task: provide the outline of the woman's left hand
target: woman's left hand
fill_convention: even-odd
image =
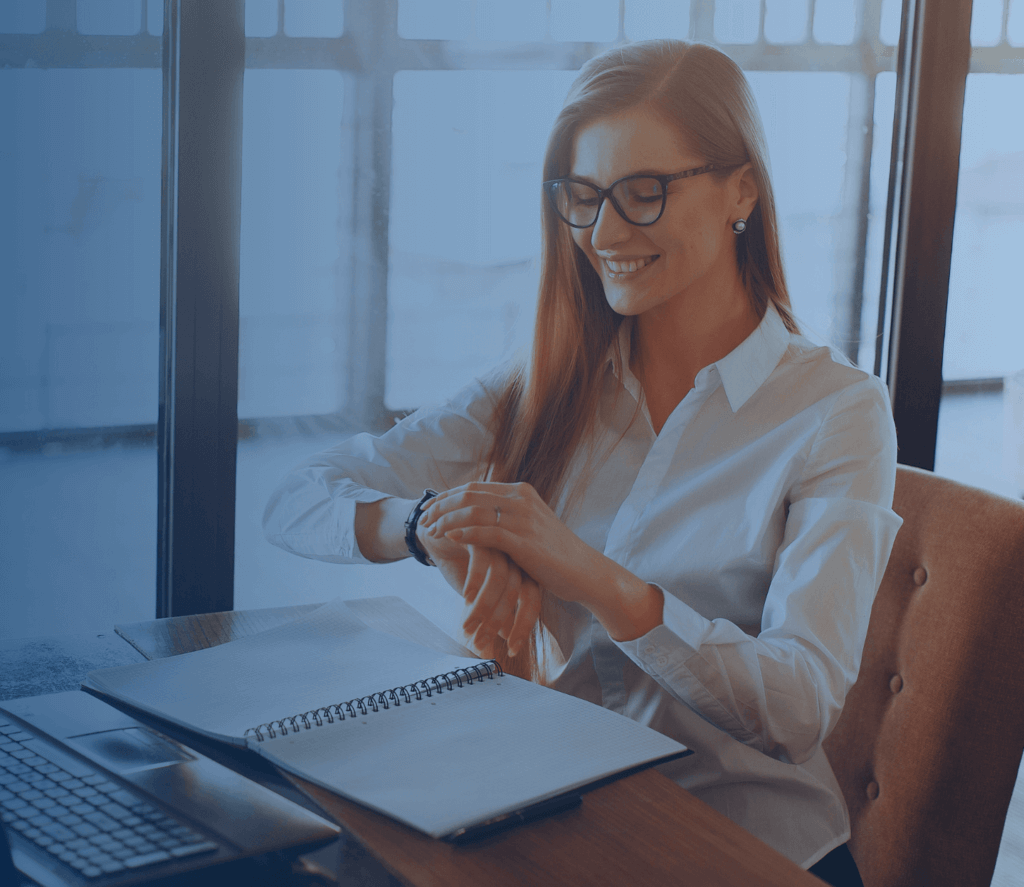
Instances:
[[[592,611],[605,626],[613,638],[625,640],[640,636],[661,622],[662,593],[582,541],[557,516],[531,485],[524,483],[507,484],[475,482],[443,492],[433,499],[421,518],[428,535],[441,536],[464,544],[484,546],[504,552],[541,587],[563,600],[579,602]]]

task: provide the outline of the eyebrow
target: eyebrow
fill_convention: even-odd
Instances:
[[[652,176],[671,175],[671,173],[666,173],[658,169],[649,168],[645,168],[616,178],[613,182],[626,178],[634,176]],[[571,173],[565,177],[567,178],[600,187],[593,180],[585,176],[575,175]]]

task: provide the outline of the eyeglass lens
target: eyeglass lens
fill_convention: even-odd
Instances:
[[[609,194],[618,211],[630,222],[639,225],[650,224],[657,220],[663,209],[665,191],[661,182],[657,179],[644,176],[625,178],[616,183]],[[554,183],[550,191],[555,209],[566,222],[576,227],[588,227],[595,223],[600,209],[600,192],[595,187],[585,183],[564,179]]]

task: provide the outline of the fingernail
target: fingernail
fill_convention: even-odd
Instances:
[[[517,643],[518,644],[508,646],[508,651],[510,656],[514,657],[518,655],[520,650],[521,644]]]
[[[459,529],[453,529],[444,534],[446,537],[454,541],[460,540],[463,536],[463,530]]]

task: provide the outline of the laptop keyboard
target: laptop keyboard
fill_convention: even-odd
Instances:
[[[212,852],[219,846],[126,787],[113,782],[102,771],[83,761],[49,753],[65,765],[60,766],[45,756],[52,746],[0,716],[0,817],[6,826],[89,879],[133,871],[150,865]]]

